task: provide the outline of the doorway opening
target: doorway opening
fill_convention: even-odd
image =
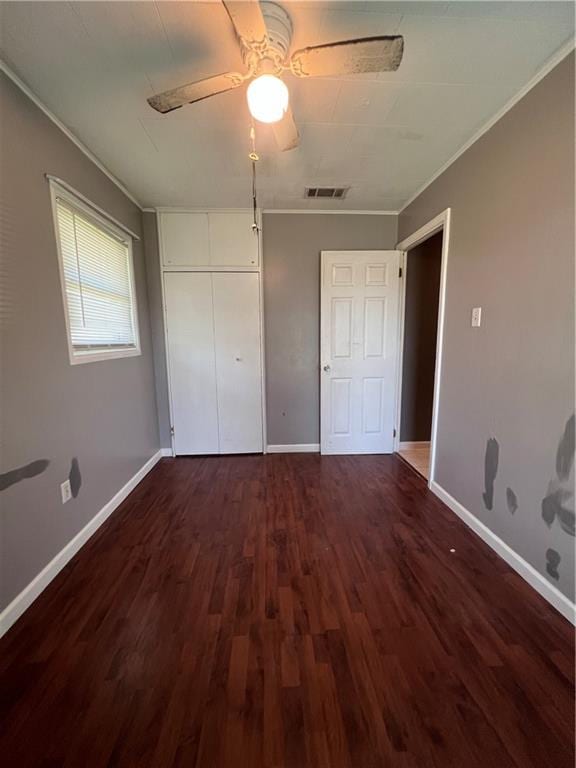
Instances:
[[[432,485],[434,474],[443,332],[445,292],[449,229],[449,208],[440,215],[400,243],[398,247],[404,252],[403,267],[404,278],[402,288],[400,314],[399,367],[395,451]]]
[[[439,292],[443,234],[441,230],[407,252],[405,279],[404,330],[402,357],[402,377],[399,454],[428,480],[429,474],[430,449],[436,353]]]

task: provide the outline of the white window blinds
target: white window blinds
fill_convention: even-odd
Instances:
[[[115,234],[112,228],[105,226],[99,219],[76,207],[64,198],[56,197],[56,214],[71,348],[75,356],[93,352],[137,349],[137,342],[131,257],[131,241],[122,233]]]

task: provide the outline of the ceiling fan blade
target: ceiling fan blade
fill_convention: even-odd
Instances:
[[[181,86],[155,95],[147,99],[148,103],[159,112],[166,113],[183,106],[238,87],[244,80],[243,76],[236,73],[228,73],[218,75]]]
[[[378,36],[344,41],[300,49],[293,54],[290,64],[293,74],[302,77],[316,77],[342,75],[395,70],[399,67],[403,54],[404,40],[402,36]]]
[[[272,124],[273,132],[277,143],[281,151],[287,151],[293,149],[298,146],[300,138],[291,107],[289,106],[283,118],[279,121]]]
[[[267,30],[263,15],[258,0],[222,0],[225,7],[235,28],[238,39],[248,47],[255,43],[264,43],[267,38]]]

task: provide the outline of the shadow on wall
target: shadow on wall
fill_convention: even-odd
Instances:
[[[39,459],[22,466],[9,471],[0,475],[0,492],[22,481],[33,478],[43,473],[48,467],[51,462],[47,459]],[[78,460],[75,456],[72,460],[68,477],[73,498],[77,498],[82,484],[82,477]]]
[[[575,536],[575,525],[574,494],[569,485],[569,479],[574,460],[575,446],[575,419],[574,414],[567,422],[563,435],[559,443],[556,456],[556,477],[550,481],[547,493],[542,502],[542,518],[549,528],[553,525],[554,521],[558,521],[563,531],[572,536]]]
[[[485,489],[482,495],[485,506],[487,510],[493,510],[494,494],[494,482],[497,474],[499,458],[499,442],[493,437],[488,439],[485,454]]]
[[[555,463],[556,475],[549,483],[547,493],[541,504],[541,517],[549,529],[557,521],[563,532],[573,537],[575,536],[575,527],[574,490],[570,483],[570,478],[574,464],[576,436],[575,435],[576,419],[574,413],[567,421],[557,449]],[[486,510],[492,510],[494,505],[494,483],[498,470],[500,446],[496,438],[490,437],[487,441],[485,453],[484,470],[485,487],[482,496]],[[554,580],[559,580],[558,568],[562,558],[556,550],[549,547],[546,551],[546,571]],[[517,496],[511,488],[506,488],[506,500],[509,513],[514,514],[518,509]]]
[[[50,464],[49,460],[45,459],[39,459],[22,466],[9,471],[0,475],[0,492],[21,481],[35,477],[44,472]]]
[[[70,483],[71,493],[74,499],[78,496],[82,482],[82,478],[79,466],[78,460],[75,456],[71,462],[71,466],[68,478]]]

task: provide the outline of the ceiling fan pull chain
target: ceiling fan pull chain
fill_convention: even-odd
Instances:
[[[249,155],[252,165],[252,200],[253,218],[252,229],[254,233],[258,235],[260,229],[258,224],[257,207],[256,175],[256,164],[260,158],[256,151],[256,136],[254,122],[252,121],[250,132],[250,137],[252,146],[252,150]]]
[[[255,128],[253,120],[252,122],[250,132],[250,137],[252,146],[252,150],[250,154],[249,153],[249,157],[254,163],[260,159],[256,151],[255,138]]]

